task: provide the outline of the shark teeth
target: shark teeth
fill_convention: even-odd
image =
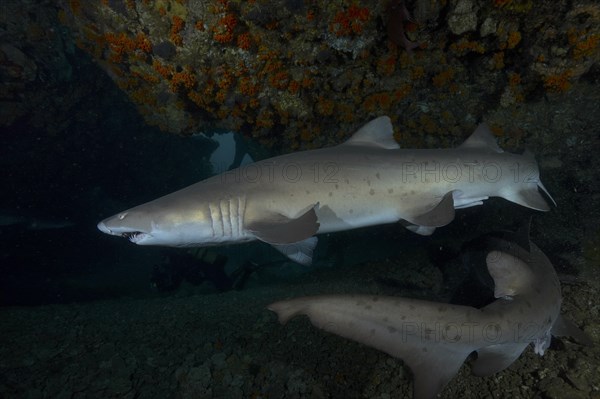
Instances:
[[[122,236],[130,240],[131,242],[136,243],[146,236],[146,233],[141,232],[137,231],[133,231],[135,232],[130,232],[122,233]]]

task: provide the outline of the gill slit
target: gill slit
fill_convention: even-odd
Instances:
[[[243,220],[246,207],[246,196],[240,196],[235,198],[230,198],[221,200],[216,203],[208,203],[212,233],[213,237],[241,237],[243,234]]]

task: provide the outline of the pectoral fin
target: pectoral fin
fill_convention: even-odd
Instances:
[[[448,192],[434,208],[423,214],[411,217],[405,217],[406,220],[412,224],[421,226],[432,227],[438,227],[447,225],[454,219],[455,215],[454,201],[452,192]]]
[[[413,399],[430,399],[435,398],[458,372],[469,353],[464,351],[453,351],[451,347],[438,346],[434,348],[429,348],[429,352],[422,352],[422,348],[405,348],[404,353],[399,356],[409,367],[413,374],[414,378]]]
[[[273,245],[283,245],[295,243],[302,241],[316,234],[319,228],[319,224],[315,209],[318,205],[318,203],[296,218],[289,218],[280,214],[272,213],[265,215],[259,220],[252,221],[247,224],[246,228],[260,240]]]
[[[505,369],[513,363],[521,354],[528,344],[529,343],[517,343],[513,344],[505,344],[493,345],[477,350],[478,356],[473,365],[472,371],[475,375],[485,377]]]

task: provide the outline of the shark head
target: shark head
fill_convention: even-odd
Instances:
[[[123,237],[138,245],[154,245],[180,247],[191,246],[210,245],[214,237],[214,227],[211,222],[211,218],[207,217],[207,213],[200,210],[188,213],[179,213],[168,211],[168,207],[160,206],[160,199],[122,212],[101,221],[97,226],[99,230],[106,234]]]
[[[99,230],[106,234],[124,237],[128,239],[132,242],[141,245],[160,245],[160,240],[157,240],[156,234],[152,225],[142,218],[137,212],[132,213],[125,211],[99,222],[97,226]]]

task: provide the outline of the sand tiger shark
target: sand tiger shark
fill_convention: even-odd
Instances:
[[[404,361],[414,374],[413,393],[415,399],[430,399],[435,397],[456,374],[468,356],[476,350],[477,358],[472,365],[472,372],[479,376],[488,376],[507,368],[518,358],[528,345],[532,344],[536,354],[543,355],[550,344],[551,336],[572,336],[582,344],[591,345],[590,338],[560,314],[562,298],[559,281],[552,265],[543,252],[531,242],[523,246],[502,237],[490,239],[485,263],[493,281],[495,301],[480,309],[472,307],[397,297],[357,295],[339,295],[296,298],[271,304],[267,307],[276,313],[282,324],[297,315],[307,315],[313,325],[319,328],[377,349]]]
[[[389,117],[383,116],[368,122],[344,143],[333,147],[292,153],[264,160],[222,173],[160,198],[117,214],[100,222],[97,227],[104,233],[125,237],[138,245],[158,245],[179,247],[218,245],[260,240],[270,244],[299,264],[310,264],[317,239],[314,235],[400,221],[417,234],[429,235],[438,227],[446,225],[454,219],[456,209],[474,206],[493,196],[501,197],[523,206],[542,211],[550,210],[548,204],[538,189],[550,196],[540,180],[538,167],[532,154],[527,152],[521,155],[507,153],[500,149],[487,126],[483,124],[457,149],[401,149],[393,137],[393,129]]]

